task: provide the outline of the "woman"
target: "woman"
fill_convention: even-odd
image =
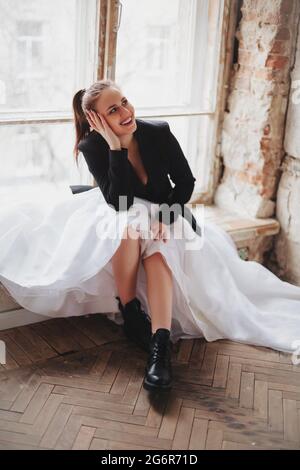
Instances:
[[[172,380],[170,357],[170,342],[183,338],[205,337],[209,341],[225,338],[291,353],[295,352],[300,336],[300,288],[279,279],[259,263],[241,260],[229,235],[213,223],[205,222],[205,236],[199,236],[181,210],[192,195],[195,180],[179,145],[166,122],[145,121],[134,117],[134,109],[115,82],[104,80],[95,83],[89,88],[76,93],[73,100],[76,130],[75,155],[81,150],[98,186],[88,191],[63,198],[50,204],[41,197],[40,201],[26,201],[0,209],[0,280],[18,303],[31,311],[51,316],[81,315],[87,313],[107,313],[118,323],[117,305],[121,311],[125,334],[149,352],[144,382],[144,387],[151,390],[170,388]],[[168,174],[175,185],[171,186]]]
[[[172,134],[166,122],[145,122],[138,120],[139,126],[138,130],[133,107],[113,81],[98,81],[86,91],[81,89],[74,97],[73,104],[77,136],[74,155],[78,156],[78,150],[82,151],[90,171],[93,175],[107,202],[117,211],[122,210],[121,204],[124,200],[123,210],[128,210],[134,202],[134,197],[138,197],[159,203],[166,203],[167,207],[160,207],[150,227],[153,234],[153,240],[141,241],[141,234],[130,225],[126,229],[119,247],[111,259],[112,269],[118,292],[119,307],[123,315],[125,334],[150,352],[144,384],[145,388],[169,388],[171,384],[170,335],[172,312],[172,273],[154,241],[167,242],[169,233],[166,223],[174,223],[179,214],[179,210],[165,211],[176,202],[180,208],[189,200],[193,191],[195,179],[178,143]],[[151,323],[142,308],[140,301],[136,296],[137,273],[141,258],[145,270],[147,281],[147,293],[151,314]],[[150,136],[167,152],[172,152],[172,160],[163,162],[154,155],[154,148]],[[150,158],[146,158],[147,152],[142,155],[140,147],[148,134]],[[167,169],[171,175],[175,188],[171,187]]]

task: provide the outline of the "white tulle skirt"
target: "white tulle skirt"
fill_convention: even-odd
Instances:
[[[128,212],[117,212],[108,206],[98,187],[88,191],[73,195],[70,191],[6,202],[0,209],[0,280],[7,291],[19,304],[30,311],[50,317],[62,317],[102,312],[118,324],[122,322],[116,299],[117,293],[110,260],[118,248],[127,225],[137,226],[137,206],[143,206],[150,215],[150,202],[136,197],[133,205]],[[171,227],[170,238],[166,243],[148,238],[146,231],[141,230],[141,258],[160,252],[171,270],[173,277],[173,303],[171,339],[176,342],[179,338],[191,338],[204,337],[209,341],[225,338],[245,343],[267,347],[286,352],[293,352],[300,343],[300,288],[281,280],[259,263],[241,260],[235,246],[229,235],[213,223],[204,221],[202,237],[195,234],[187,220],[180,216]],[[151,315],[146,293],[146,275],[141,261],[138,272],[137,295],[146,311]]]

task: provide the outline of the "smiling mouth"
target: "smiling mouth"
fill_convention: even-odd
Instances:
[[[133,116],[131,116],[129,121],[129,117],[127,120],[123,121],[124,122],[119,124],[122,126],[131,126],[129,125],[133,124],[134,119]]]

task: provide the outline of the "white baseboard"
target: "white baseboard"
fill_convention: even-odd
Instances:
[[[21,309],[12,310],[3,312],[0,313],[0,330],[5,330],[11,328],[22,326],[35,323],[44,321],[52,318],[47,316],[37,314],[29,311],[25,309],[21,308]]]

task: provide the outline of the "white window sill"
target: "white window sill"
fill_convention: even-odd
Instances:
[[[255,252],[255,247],[259,245],[259,242],[270,240],[275,235],[279,233],[280,229],[280,224],[275,218],[256,218],[249,216],[243,216],[218,207],[214,205],[205,205],[204,212],[204,220],[210,221],[215,223],[225,230],[231,237],[235,243],[239,251],[241,258],[248,259],[259,260],[260,257],[253,254],[253,249]],[[194,214],[197,209],[193,208],[191,204],[187,204]]]

